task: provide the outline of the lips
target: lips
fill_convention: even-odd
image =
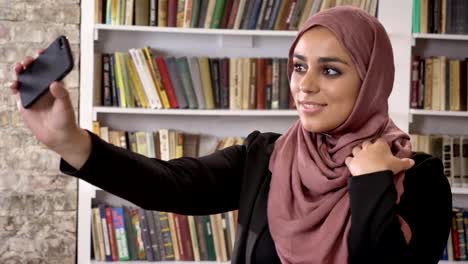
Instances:
[[[300,108],[303,112],[310,113],[314,113],[319,111],[323,109],[326,105],[327,104],[323,104],[312,101],[299,101],[299,104]]]

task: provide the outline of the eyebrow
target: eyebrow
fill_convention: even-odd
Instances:
[[[318,60],[319,63],[321,63],[336,62],[341,63],[346,65],[350,65],[348,63],[336,57],[319,57]],[[305,61],[307,60],[305,56],[298,54],[294,54],[293,57],[294,57],[301,60]]]

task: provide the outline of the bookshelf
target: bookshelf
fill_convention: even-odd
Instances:
[[[410,109],[410,132],[418,134],[449,135],[454,136],[467,135],[468,127],[468,112],[462,106],[460,111],[436,110],[427,110],[428,108],[435,109],[439,109],[438,104],[444,109],[443,105],[448,106],[448,102],[457,101],[457,97],[444,100],[443,96],[453,92],[448,89],[453,83],[457,83],[457,76],[453,77],[452,68],[452,60],[461,65],[458,61],[462,61],[468,58],[468,50],[467,45],[468,37],[466,30],[464,34],[459,34],[413,33],[412,54],[424,59],[429,58],[437,58],[437,62],[441,67],[434,66],[436,62],[432,59],[433,67],[433,72],[439,73],[440,68],[441,78],[439,89],[432,88],[432,91],[437,90],[436,95],[432,94],[432,98],[436,98],[436,103],[432,102],[431,106],[424,109]],[[447,12],[447,20],[442,10],[438,21],[428,24],[427,32],[454,32],[461,33],[461,28],[454,27],[454,24],[450,25]],[[468,208],[468,188],[458,188],[452,187],[453,201],[453,207]],[[452,13],[451,21],[458,21],[464,30],[464,28],[463,22],[455,18],[460,15]],[[441,261],[438,263],[468,263],[468,261]],[[414,24],[418,29],[418,23],[422,27],[423,18]],[[431,80],[437,80],[440,76],[433,75]],[[428,17],[434,14],[430,13],[436,10],[425,10],[429,13]],[[445,94],[441,91],[445,86]],[[464,78],[462,74],[460,72],[460,78]],[[433,24],[434,30],[429,26]],[[462,8],[460,5],[454,8]],[[443,75],[445,66],[445,71],[446,76]],[[460,96],[467,96],[460,93]],[[437,100],[439,94],[440,101]],[[444,64],[446,58],[447,64]],[[449,81],[444,84],[443,81]],[[427,14],[421,16],[426,17]],[[426,30],[420,30],[426,32]]]
[[[131,48],[149,46],[158,53],[169,56],[246,57],[275,57],[286,58],[290,44],[295,37],[296,31],[200,29],[138,26],[122,26],[94,24],[94,1],[81,1],[81,35],[80,80],[81,84],[79,121],[81,127],[91,130],[93,120],[97,120],[115,129],[130,130],[135,129],[152,131],[162,128],[178,129],[189,132],[210,134],[220,136],[247,136],[252,130],[269,131],[283,133],[298,119],[294,110],[184,110],[178,109],[168,110],[106,107],[95,106],[93,101],[94,51],[106,52],[125,51]],[[389,109],[391,117],[402,130],[409,131],[410,119],[408,86],[410,79],[411,48],[415,37],[411,35],[411,1],[403,0],[380,0],[378,9],[379,19],[388,31],[394,48],[395,66],[395,77],[394,88],[389,101]],[[100,189],[81,180],[79,182],[77,263],[103,263],[91,260],[91,204],[93,199],[107,199],[102,197]],[[179,264],[192,262],[156,262]],[[133,261],[132,263],[149,263],[145,261]],[[206,264],[215,262],[196,262]]]

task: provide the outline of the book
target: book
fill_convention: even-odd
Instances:
[[[111,208],[112,217],[115,234],[116,245],[117,249],[118,256],[118,260],[123,261],[130,260],[129,247],[128,248],[127,237],[125,227],[124,216],[123,211],[121,207],[116,207],[118,208]]]

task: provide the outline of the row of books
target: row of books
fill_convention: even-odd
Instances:
[[[453,208],[452,221],[451,229],[447,244],[441,259],[444,260],[468,260],[468,210],[465,208]]]
[[[448,58],[444,56],[440,56],[425,58],[421,58],[414,56],[412,60],[411,88],[410,99],[410,104],[411,108],[441,111],[467,111],[468,93],[468,69],[467,65],[468,59],[463,60]]]
[[[116,130],[102,124],[98,121],[93,121],[93,125],[92,132],[107,142],[116,146],[124,148],[148,157],[164,160],[168,160],[183,157],[198,157],[208,155],[216,151],[230,146],[243,144],[245,138],[237,137],[225,137],[221,138],[213,135],[188,133],[171,129],[160,129],[156,131],[130,131]]]
[[[412,29],[413,33],[427,33],[450,34],[468,34],[468,19],[466,15],[468,12],[468,2],[465,0],[413,0],[413,12]]]
[[[296,30],[310,16],[320,11],[339,5],[352,5],[363,9],[375,16],[377,11],[377,0],[295,0],[291,1],[271,0],[254,0],[250,1],[244,0],[96,0],[95,22],[116,25],[138,25],[147,26],[193,28],[206,28],[276,30]]]
[[[468,188],[468,136],[466,135],[457,136],[453,135],[424,135],[410,134],[413,151],[419,151],[427,153],[439,158],[442,160],[444,168],[444,173],[452,187],[457,187]]]
[[[237,223],[237,210],[213,215],[197,216],[190,216],[173,213],[145,210],[141,208],[124,206],[114,207],[101,203],[92,208],[91,230],[92,240],[92,255],[96,261],[117,261],[140,260],[156,261],[167,260],[196,261],[228,261],[232,254]]]
[[[106,106],[150,108],[164,109],[175,108],[206,109],[230,109],[234,110],[249,109],[294,109],[294,104],[290,95],[289,82],[287,76],[287,59],[281,58],[218,58],[196,57],[170,57],[154,56],[148,47],[141,49],[132,49],[127,52],[118,52],[107,54],[95,53],[95,104]]]

